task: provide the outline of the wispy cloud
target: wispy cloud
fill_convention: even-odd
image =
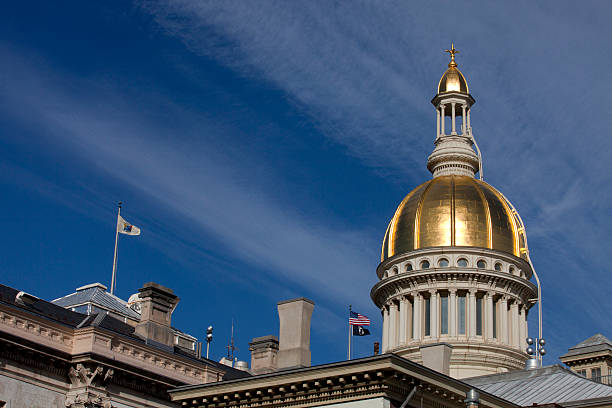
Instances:
[[[119,91],[97,86],[95,82],[70,78],[72,85],[79,81],[80,89],[77,94],[63,90],[67,81],[58,76],[51,80],[46,78],[44,89],[36,78],[47,75],[19,62],[17,56],[4,53],[3,59],[9,80],[2,82],[3,96],[16,110],[26,111],[38,119],[34,125],[65,153],[85,162],[90,167],[152,200],[188,225],[193,238],[186,238],[182,246],[198,250],[197,239],[203,235],[218,242],[217,255],[246,262],[263,271],[274,285],[294,293],[310,293],[321,301],[321,313],[333,314],[327,309],[350,303],[351,290],[365,291],[373,281],[372,265],[376,262],[377,246],[363,230],[337,219],[313,219],[306,207],[283,207],[265,192],[270,185],[282,185],[284,181],[271,179],[262,180],[249,176],[250,168],[236,158],[234,148],[222,149],[220,144],[207,143],[211,140],[228,140],[234,130],[230,126],[220,125],[196,114],[188,112],[166,100],[156,100],[151,104],[159,107],[176,120],[173,130],[162,127],[140,112]],[[21,174],[30,180],[33,186],[42,186],[51,195],[60,191],[50,187],[47,181]],[[163,230],[176,231],[172,224],[157,220]],[[174,136],[179,133],[191,141],[183,145]],[[238,280],[249,281],[251,275],[233,277]],[[256,160],[243,151],[242,155],[249,161]],[[361,302],[364,307],[371,307],[365,297]],[[209,135],[197,141],[197,135]],[[16,73],[25,80],[16,80]],[[261,275],[257,281],[266,282]]]
[[[330,139],[346,146],[349,152],[380,170],[414,182],[424,177],[424,159],[431,149],[434,112],[427,104],[447,59],[439,54],[452,39],[461,51],[459,62],[478,101],[471,120],[484,155],[487,180],[498,185],[517,206],[527,222],[534,258],[544,280],[547,295],[560,301],[569,285],[577,298],[596,299],[611,283],[608,254],[602,249],[610,245],[612,174],[609,170],[612,118],[604,101],[611,89],[607,79],[612,56],[604,51],[612,32],[605,18],[611,11],[608,3],[581,5],[553,3],[507,3],[474,7],[449,1],[417,7],[408,2],[296,2],[266,1],[254,3],[214,1],[155,0],[139,2],[166,32],[181,39],[193,52],[213,58],[243,75],[269,82],[286,93],[288,99],[308,113]],[[589,301],[568,312],[576,318],[598,308]],[[610,326],[612,318],[590,314],[590,325]],[[562,321],[549,303],[551,325]],[[589,254],[582,262],[576,262],[577,254]]]

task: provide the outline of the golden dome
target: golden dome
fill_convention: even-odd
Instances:
[[[455,61],[455,54],[460,52],[454,48],[454,44],[453,43],[450,50],[445,50],[451,54],[451,60],[448,65],[448,68],[439,81],[438,90],[438,94],[450,92],[456,92],[469,94],[469,89],[464,76],[457,68],[457,64]]]
[[[429,247],[452,246],[465,246],[487,248],[502,251],[526,259],[524,228],[517,214],[513,213],[512,207],[495,188],[484,182],[468,176],[449,175],[437,177],[420,185],[407,195],[400,204],[386,231],[382,248],[381,261],[401,253]]]

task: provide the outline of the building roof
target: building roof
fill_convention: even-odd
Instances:
[[[520,370],[504,373],[464,379],[464,381],[482,390],[519,405],[528,406],[535,404],[545,404],[564,403],[605,398],[612,404],[612,387],[589,380],[559,365],[554,365],[532,370]]]
[[[127,317],[138,321],[141,315],[128,306],[127,302],[114,295],[107,292],[105,286],[99,283],[78,287],[75,292],[52,301],[52,303],[65,308],[91,303],[115,312]]]
[[[285,406],[294,405],[297,400],[301,401],[300,406],[312,406],[324,401],[327,405],[344,400],[367,399],[384,395],[396,401],[403,402],[411,389],[419,387],[421,394],[429,393],[437,398],[443,398],[452,405],[463,404],[466,394],[472,387],[464,381],[453,378],[391,353],[309,367],[287,369],[240,379],[230,379],[214,383],[181,386],[169,391],[173,401],[179,402],[185,407],[205,407],[219,401],[239,401],[242,407],[262,406],[262,397],[266,406]],[[485,390],[480,393],[481,407],[518,407],[513,403],[505,400]]]
[[[612,341],[600,333],[598,333],[593,336],[570,348],[566,354],[560,357],[562,359],[582,355],[589,353],[597,352],[602,351],[612,351]]]

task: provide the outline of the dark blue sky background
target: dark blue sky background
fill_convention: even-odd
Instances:
[[[612,281],[610,270],[612,176],[609,169],[612,128],[610,67],[611,9],[608,2],[425,3],[421,6],[403,1],[293,2],[162,1],[12,2],[0,16],[0,181],[2,190],[1,282],[49,300],[96,280],[110,286],[116,205],[122,199],[125,218],[143,229],[141,237],[120,237],[117,295],[126,298],[151,279],[174,289],[181,301],[173,319],[174,325],[200,338],[209,323],[215,327],[212,357],[221,358],[235,318],[240,359],[249,360],[249,339],[277,332],[276,301],[303,295],[316,301],[312,337],[313,364],[339,360],[346,356],[346,317],[348,304],[374,319],[373,336],[357,340],[357,355],[367,355],[380,335],[380,315],[369,299],[386,224],[404,195],[430,176],[424,164],[433,147],[435,111],[429,102],[449,59],[443,51],[454,39],[460,66],[477,101],[471,120],[484,157],[485,179],[503,192],[519,210],[526,224],[532,257],[543,283],[545,327],[552,362],[569,347],[597,332],[611,336],[612,310],[607,299]],[[530,315],[531,334],[537,329],[535,308]]]

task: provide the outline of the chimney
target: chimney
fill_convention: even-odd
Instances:
[[[276,371],[277,367],[279,346],[279,342],[276,336],[269,335],[266,336],[255,338],[249,343],[249,349],[251,353],[251,373],[255,375],[271,373]]]
[[[136,325],[135,332],[146,339],[149,342],[155,342],[170,347],[174,347],[174,334],[171,328],[171,315],[180,299],[174,294],[172,290],[156,283],[152,282],[147,282],[139,290],[138,296],[141,300],[141,321]]]
[[[426,367],[446,375],[450,375],[450,362],[452,351],[452,346],[446,343],[437,343],[435,344],[421,346],[420,349],[423,365]]]
[[[280,325],[279,334],[278,369],[294,368],[301,367],[309,367],[311,363],[310,340],[310,326],[311,318],[314,307],[314,302],[305,298],[298,298],[290,300],[279,302],[277,306],[278,310]]]

